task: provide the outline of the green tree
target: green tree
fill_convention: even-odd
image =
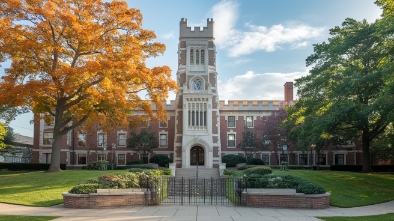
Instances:
[[[298,135],[308,143],[316,139],[337,140],[344,140],[348,139],[361,140],[363,152],[363,172],[371,171],[370,146],[371,142],[384,132],[387,127],[394,119],[389,116],[393,116],[394,103],[392,94],[393,88],[393,43],[394,23],[388,22],[388,18],[383,18],[371,24],[364,21],[358,21],[348,18],[343,22],[342,27],[336,27],[330,30],[331,38],[326,42],[314,45],[314,53],[306,59],[307,66],[313,66],[309,75],[296,80],[296,87],[298,87],[299,102],[295,106],[296,110],[292,112],[292,117],[296,118],[295,122],[314,132],[312,134],[306,130]]]
[[[245,155],[247,160],[251,158],[253,158],[253,154],[254,154],[261,150],[261,144],[256,137],[255,132],[251,130],[248,129],[243,132],[243,137],[241,141],[238,146],[244,151]]]
[[[131,131],[130,133],[131,137],[128,139],[128,143],[127,147],[136,149],[142,156],[143,157],[143,161],[144,163],[148,163],[148,155],[153,152],[153,149],[158,147],[158,142],[155,136],[155,132],[149,132],[148,130],[144,129],[138,133],[135,131]]]
[[[13,143],[15,139],[14,136],[13,128],[10,127],[6,124],[2,122],[0,122],[0,149],[9,148],[9,147],[13,147]]]

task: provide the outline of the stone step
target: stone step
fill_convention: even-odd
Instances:
[[[177,168],[175,173],[175,177],[178,178],[182,178],[187,179],[194,178],[195,180],[196,176],[197,168]],[[200,179],[207,178],[219,178],[219,169],[215,168],[198,168],[198,178],[202,178]]]

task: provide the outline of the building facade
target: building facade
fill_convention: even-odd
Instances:
[[[293,104],[293,82],[284,83],[284,100],[231,100],[227,102],[219,100],[216,66],[216,50],[214,34],[214,19],[207,19],[207,27],[189,27],[186,19],[181,19],[178,49],[178,69],[176,75],[178,86],[178,92],[175,100],[165,105],[167,116],[167,123],[154,120],[148,120],[140,126],[156,133],[159,144],[150,157],[157,154],[164,154],[169,156],[177,168],[190,168],[198,165],[208,168],[219,168],[222,156],[229,154],[243,155],[247,154],[239,145],[243,138],[243,133],[247,130],[256,132],[261,128],[265,118],[275,113],[284,106]],[[108,160],[111,164],[124,165],[128,162],[140,159],[141,155],[136,151],[127,147],[127,140],[130,128],[126,128],[106,134],[98,129],[89,133],[80,128],[71,132],[63,138],[61,157],[62,163],[72,166],[84,166],[94,161],[103,160]],[[361,151],[357,144],[331,149],[323,150],[318,154],[312,151],[297,151],[296,146],[281,143],[279,149],[277,143],[273,144],[268,142],[265,148],[253,153],[247,157],[260,158],[268,165],[277,165],[284,161],[294,165],[313,165],[318,163],[322,165],[341,164],[361,164]],[[53,125],[46,125],[39,115],[35,115],[35,122],[33,162],[50,163]]]

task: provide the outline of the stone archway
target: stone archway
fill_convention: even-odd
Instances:
[[[200,166],[204,166],[205,164],[205,153],[204,148],[203,148],[200,146],[195,146],[190,149],[190,165],[193,166],[199,165]]]

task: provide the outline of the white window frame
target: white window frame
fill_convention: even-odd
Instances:
[[[125,132],[118,132],[117,137],[117,146],[124,147],[127,145],[127,133]],[[124,144],[122,143],[121,145],[120,141],[123,140],[124,140]],[[124,137],[124,139],[119,138],[123,135]]]
[[[45,132],[44,130],[43,135],[43,145],[52,145],[53,143],[53,131],[51,131]],[[52,136],[50,137],[46,137],[47,134],[52,134]]]
[[[85,153],[77,153],[77,163],[76,161],[77,165],[87,165],[87,154]],[[85,164],[80,164],[79,161],[79,156],[81,155],[85,155]]]
[[[245,116],[245,127],[248,128],[254,128],[254,116]],[[251,117],[251,122],[248,121],[248,119],[250,119]],[[251,123],[251,126],[247,124],[250,123]]]
[[[126,165],[126,154],[122,153],[124,154],[117,154],[117,165],[124,166]],[[119,164],[119,156],[122,155],[124,156],[124,164]]]
[[[97,153],[97,161],[99,161],[104,160],[102,161],[107,161],[107,153]],[[103,159],[100,158],[104,157],[103,158]]]
[[[227,121],[227,127],[230,128],[236,128],[236,116],[228,116],[227,119],[228,123]],[[230,117],[233,118],[234,118],[234,126],[230,126]]]
[[[305,153],[299,153],[298,156],[298,165],[305,165],[303,166],[308,165],[309,165],[309,154]],[[307,164],[300,164],[300,160],[302,155],[306,155],[307,162],[305,163]]]
[[[265,164],[266,165],[270,165],[270,154],[266,154],[262,153],[261,156],[261,158]],[[263,160],[263,156],[267,156],[268,158],[268,163],[266,164],[267,163]]]
[[[77,145],[83,147],[85,147],[87,144],[87,133],[84,133],[80,132],[82,133],[78,133],[78,140]],[[84,145],[80,145],[80,143],[84,143]],[[80,139],[83,137],[84,137],[84,140]]]
[[[97,146],[100,148],[106,148],[107,146],[107,134],[104,132],[100,132],[102,131],[98,132],[97,133]]]
[[[236,133],[232,132],[228,132],[230,133],[227,133],[227,148],[236,148]],[[233,143],[234,141],[234,146],[230,146],[229,144],[230,138],[229,140],[230,136],[233,136],[234,138]]]
[[[168,146],[168,134],[166,133],[159,133],[159,147],[162,148],[167,148]],[[165,136],[166,140],[165,138],[165,144],[163,143],[162,145],[162,135]]]

